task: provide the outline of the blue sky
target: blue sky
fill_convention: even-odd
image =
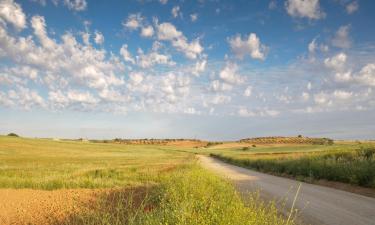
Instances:
[[[375,32],[373,27],[375,5],[374,1],[356,0],[315,0],[223,1],[219,0],[179,1],[164,0],[122,1],[56,0],[0,0],[0,133],[16,132],[22,135],[34,137],[141,138],[170,138],[175,137],[217,140],[233,140],[252,136],[291,135],[324,136],[343,139],[373,139],[375,132]]]

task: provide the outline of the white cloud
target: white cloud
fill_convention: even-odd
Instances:
[[[139,14],[131,14],[129,15],[127,20],[122,23],[122,25],[126,28],[130,30],[135,30],[142,26],[143,17],[138,13]]]
[[[199,40],[197,39],[194,40],[189,43],[187,39],[180,30],[179,32],[174,25],[170,23],[162,23],[160,24],[156,24],[157,30],[157,35],[159,40],[170,41],[173,47],[174,47],[179,51],[185,54],[186,57],[190,59],[196,59],[198,55],[202,53],[204,49],[203,48],[200,44]]]
[[[46,30],[46,26],[44,17],[40,16],[33,16],[31,20],[32,28],[33,26],[35,36],[37,36],[42,46],[48,49],[52,49],[56,47],[56,46],[55,42],[48,37]]]
[[[228,91],[232,90],[233,88],[233,86],[224,82],[220,82],[219,80],[214,80],[210,82],[210,87],[209,89],[215,92]]]
[[[352,14],[357,11],[358,11],[359,7],[358,1],[354,1],[350,3],[346,6],[346,10],[348,14]]]
[[[375,86],[375,64],[371,63],[366,65],[361,69],[361,71],[356,75],[356,79],[361,83],[365,85],[371,86]]]
[[[310,94],[306,92],[303,92],[302,95],[302,100],[304,101],[308,101],[310,97]]]
[[[312,85],[311,82],[308,82],[307,87],[308,90],[311,90],[312,89]]]
[[[277,8],[277,1],[275,0],[271,0],[268,5],[268,8],[271,10],[273,10]]]
[[[64,0],[64,4],[70,9],[76,11],[82,11],[86,9],[87,8],[87,4],[86,0]]]
[[[97,31],[96,30],[94,39],[95,43],[100,45],[104,43],[104,37],[102,33]]]
[[[29,110],[30,109],[34,106],[38,106],[45,107],[46,105],[45,101],[44,100],[39,94],[36,90],[30,90],[29,88],[23,87],[18,87],[17,90],[11,89],[13,90],[9,90],[7,95],[10,100],[9,102],[17,102],[17,104],[25,109]]]
[[[161,64],[173,66],[176,63],[172,61],[170,56],[169,55],[165,55],[158,53],[156,49],[152,49],[148,54],[144,54],[142,50],[140,48],[136,57],[138,65],[143,68],[147,68],[151,67],[156,64]]]
[[[345,25],[347,26],[341,26],[335,34],[334,38],[332,40],[332,45],[336,47],[343,48],[350,48],[351,44],[351,40],[349,36],[350,25]]]
[[[237,64],[231,63],[227,63],[225,67],[220,71],[219,76],[222,80],[230,84],[241,84],[244,82],[244,78],[241,76],[237,74],[238,68]]]
[[[199,76],[202,72],[204,72],[206,67],[207,61],[205,58],[204,60],[198,61],[196,63],[192,70],[192,72],[195,76]]]
[[[317,48],[316,39],[317,38],[315,38],[309,43],[308,47],[309,53],[313,54],[313,52],[314,54]]]
[[[247,86],[243,94],[243,96],[248,97],[250,97],[252,94],[252,87],[251,86]]]
[[[135,61],[131,54],[128,50],[128,46],[129,45],[126,44],[122,45],[122,46],[120,50],[120,55],[123,57],[124,61],[128,62],[132,62],[130,63],[135,64]]]
[[[83,43],[88,46],[90,45],[90,33],[86,32],[82,32],[81,35]]]
[[[336,97],[338,99],[342,100],[346,100],[352,97],[353,93],[351,92],[349,92],[341,90],[335,90],[333,93],[334,97]]]
[[[1,0],[0,3],[0,22],[4,20],[7,22],[12,24],[17,30],[21,30],[25,28],[26,26],[26,17],[22,9],[19,4],[16,3],[12,0]]]
[[[196,13],[192,14],[190,16],[191,21],[193,22],[197,21],[198,17],[198,14]]]
[[[231,97],[230,96],[222,95],[215,95],[212,100],[211,103],[215,105],[224,104],[229,103],[231,101]]]
[[[158,39],[161,40],[172,40],[180,38],[182,36],[183,36],[182,32],[177,30],[175,26],[173,24],[169,23],[163,23],[159,25],[157,25],[158,35]]]
[[[160,3],[164,5],[169,1],[167,0],[159,0]]]
[[[238,115],[242,117],[252,117],[257,115],[253,112],[245,108],[240,108],[238,111]]]
[[[329,68],[333,69],[337,71],[342,71],[346,63],[347,59],[347,55],[344,53],[340,53],[330,58],[326,58],[324,61],[325,66]]]
[[[325,17],[325,13],[321,10],[319,2],[319,0],[287,0],[285,3],[285,7],[287,11],[290,16],[295,17],[303,18],[305,17],[309,19],[320,19]]]
[[[67,98],[70,99],[68,100],[74,103],[95,104],[99,102],[99,100],[94,97],[91,93],[87,91],[69,90],[67,94]]]
[[[174,6],[171,11],[173,17],[176,18],[180,13],[180,7],[178,6]]]
[[[245,55],[249,54],[251,58],[256,59],[264,60],[265,58],[265,53],[267,49],[267,47],[261,43],[259,39],[255,33],[250,33],[246,39],[246,35],[242,41],[241,35],[237,35],[234,37],[228,39],[231,49],[236,56],[237,57],[241,59],[243,59]]]
[[[144,75],[142,73],[138,72],[131,72],[129,76],[131,81],[134,85],[138,85],[141,84],[144,79]]]
[[[154,33],[154,30],[152,26],[150,24],[149,26],[143,27],[142,26],[141,35],[143,37],[152,37]]]
[[[332,104],[332,103],[329,98],[328,94],[327,94],[323,92],[320,92],[314,95],[314,99],[315,103],[319,104],[320,105],[328,105]]]

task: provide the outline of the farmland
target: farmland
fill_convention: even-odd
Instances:
[[[196,162],[193,152],[196,148],[164,145],[131,145],[111,143],[98,143],[10,137],[0,136],[0,220],[2,224],[12,223],[53,224],[210,224],[287,224],[286,219],[280,215],[272,204],[264,204],[253,195],[244,203],[239,194],[229,182],[201,168]],[[294,223],[289,220],[288,224]]]

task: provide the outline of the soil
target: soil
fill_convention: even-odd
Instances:
[[[66,189],[49,191],[45,190],[19,189],[0,189],[0,224],[4,225],[11,224],[48,224],[62,221],[70,215],[95,202],[99,194],[107,191],[103,189]]]

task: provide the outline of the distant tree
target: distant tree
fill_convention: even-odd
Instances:
[[[6,136],[18,137],[20,136],[14,133],[10,133]]]
[[[298,138],[302,138],[302,135],[298,135]]]
[[[256,147],[255,143],[254,145],[253,143],[252,147]]]

